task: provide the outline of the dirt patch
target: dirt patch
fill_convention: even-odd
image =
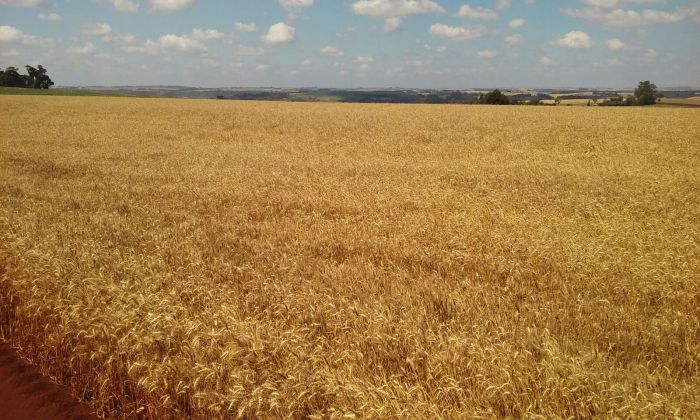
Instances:
[[[0,419],[47,420],[96,420],[97,418],[91,411],[88,406],[77,402],[71,395],[67,387],[59,385],[51,381],[40,373],[37,368],[20,359],[17,355],[8,345],[0,343]]]

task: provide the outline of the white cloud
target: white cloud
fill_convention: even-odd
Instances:
[[[235,30],[242,32],[254,32],[258,30],[257,25],[254,23],[249,23],[235,22],[234,26]]]
[[[180,36],[172,34],[164,35],[159,38],[159,43],[162,48],[167,51],[178,52],[199,52],[206,51],[206,47],[198,40],[185,36]]]
[[[376,60],[372,57],[364,56],[357,56],[354,62],[359,65],[361,71],[367,71],[372,63]]]
[[[282,22],[280,22],[271,26],[266,34],[261,37],[262,41],[267,44],[280,44],[289,42],[294,41],[295,37],[295,28]]]
[[[0,26],[0,42],[19,42],[24,35],[22,31],[14,27],[8,26],[2,25],[4,26]]]
[[[478,52],[478,56],[484,58],[488,59],[496,57],[498,54],[499,53],[493,50],[484,50]]]
[[[156,55],[160,54],[164,51],[159,43],[160,42],[148,40],[145,43],[136,45],[126,45],[121,47],[122,51],[129,53],[134,53],[150,55]]]
[[[360,0],[354,2],[351,7],[352,10],[355,14],[377,18],[384,19],[384,28],[385,32],[392,32],[396,30],[400,27],[403,18],[412,15],[419,15],[433,13],[445,13],[444,8],[434,1],[430,0]]]
[[[352,9],[355,14],[380,18],[399,17],[405,17],[411,15],[416,15],[432,13],[444,13],[444,8],[437,3],[431,0],[360,0],[352,3]]]
[[[504,10],[510,8],[512,5],[512,0],[497,0],[497,2],[496,9],[500,11],[500,10]]]
[[[526,21],[525,19],[521,18],[516,18],[518,19],[514,19],[509,22],[509,27],[512,29],[519,28],[525,25]]]
[[[28,7],[33,7],[41,5],[43,2],[43,0],[0,0],[0,5],[5,6]]]
[[[92,43],[91,42],[87,42],[84,46],[77,46],[71,47],[66,49],[66,52],[70,54],[83,55],[91,54],[97,50],[96,46]]]
[[[559,46],[568,48],[579,49],[584,49],[591,48],[592,42],[590,36],[584,32],[580,31],[572,31],[555,40],[552,43]]]
[[[640,11],[618,8],[614,8],[599,6],[580,9],[576,9],[566,8],[562,10],[564,14],[590,21],[602,23],[607,26],[621,28],[629,28],[643,26],[651,24],[666,24],[678,22],[694,16],[700,12],[700,6],[696,6],[684,9],[677,9],[672,12],[663,11],[659,10],[647,9]]]
[[[509,46],[514,46],[519,45],[524,43],[524,37],[520,34],[514,34],[507,36],[504,38],[504,42]]]
[[[460,40],[466,40],[479,38],[488,34],[488,30],[484,27],[480,26],[468,27],[470,26],[458,27],[454,27],[442,24],[433,24],[428,31],[430,35],[436,38]]]
[[[254,47],[242,45],[239,45],[235,51],[234,53],[237,55],[244,56],[258,56],[264,54],[265,50],[263,48],[259,47]]]
[[[326,55],[335,57],[339,57],[344,55],[343,51],[340,50],[336,47],[328,45],[318,50],[322,53]]]
[[[497,20],[499,16],[497,12],[491,9],[487,9],[482,7],[473,7],[469,5],[462,5],[458,11],[457,16],[468,19],[491,20]]]
[[[112,28],[109,24],[101,23],[89,23],[83,25],[83,33],[87,35],[92,35],[101,36],[110,34],[112,32]]]
[[[554,62],[552,59],[546,56],[543,56],[539,61],[539,63],[545,66],[548,66],[553,64]]]
[[[271,69],[272,66],[268,64],[260,64],[255,67],[257,71],[266,71],[270,69]]]
[[[301,62],[302,65],[307,66],[312,64],[312,61],[310,59],[306,59]]]
[[[176,11],[179,11],[193,7],[196,4],[197,0],[150,0],[150,6],[149,11],[159,13],[164,13]]]
[[[5,25],[0,25],[0,43],[11,43],[27,45],[50,46],[56,42],[51,38],[44,38],[26,34],[22,31],[14,27]]]
[[[217,30],[213,29],[200,29],[196,28],[192,30],[191,38],[198,41],[206,41],[211,40],[220,39],[224,38],[225,34]]]
[[[288,10],[292,10],[300,8],[308,7],[313,6],[314,0],[277,0],[278,4],[279,4],[284,8]]]
[[[50,13],[46,14],[41,12],[38,16],[40,20],[49,21],[56,22],[54,21],[59,21],[62,19],[60,15],[56,13]]]
[[[610,39],[605,42],[605,43],[607,47],[610,51],[620,51],[626,48],[626,44],[622,41],[618,39],[614,38],[615,39]]]
[[[122,44],[131,44],[135,42],[136,41],[136,37],[132,34],[126,34],[128,35],[114,36],[110,35],[106,35],[101,38],[103,41],[108,43],[115,42]]]
[[[396,31],[400,26],[402,22],[402,19],[398,17],[393,17],[385,19],[383,27],[383,30],[388,33]]]
[[[619,0],[583,0],[584,3],[587,4],[591,6],[605,8],[613,8],[618,6],[619,4]]]
[[[98,53],[100,54],[95,54],[94,57],[99,59],[113,61],[118,63],[123,64],[126,62],[123,58],[111,55],[112,54],[104,53]]]
[[[139,4],[129,0],[106,0],[106,2],[112,6],[116,10],[120,12],[131,13],[136,13],[140,6]]]
[[[139,44],[126,45],[122,46],[122,50],[129,53],[135,53],[151,55],[155,55],[173,53],[202,53],[207,51],[206,46],[199,40],[187,35],[166,34],[160,37],[157,41],[147,40],[146,42]]]

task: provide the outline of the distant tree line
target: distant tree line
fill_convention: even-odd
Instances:
[[[26,68],[27,74],[20,74],[18,68],[14,67],[8,67],[4,70],[0,69],[0,86],[7,87],[46,89],[55,84],[48,75],[46,70],[42,65],[38,65],[37,68],[27,65]]]

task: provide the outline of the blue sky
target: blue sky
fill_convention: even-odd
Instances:
[[[566,86],[625,87],[647,78],[662,86],[700,86],[700,0],[475,0],[471,1],[437,0],[0,0],[0,67],[43,64],[58,85],[130,85],[171,84],[210,87],[233,86],[409,87],[436,88],[499,87],[561,87]]]

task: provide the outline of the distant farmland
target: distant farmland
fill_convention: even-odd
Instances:
[[[278,418],[283,416],[321,418],[419,418],[544,417],[697,418],[700,414],[700,172],[700,110],[656,107],[535,107],[379,105],[0,95],[0,337],[108,418]]]

